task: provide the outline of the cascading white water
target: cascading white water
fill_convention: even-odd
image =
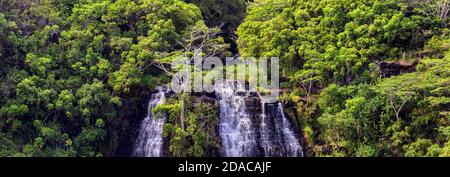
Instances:
[[[292,126],[286,117],[284,111],[282,103],[278,102],[277,106],[267,104],[262,101],[262,109],[260,129],[261,145],[264,150],[264,156],[269,157],[279,155],[277,156],[294,157],[302,157],[303,153],[302,148],[293,131],[292,130]]]
[[[282,103],[273,104],[261,103],[262,109],[260,128],[251,126],[257,120],[252,120],[245,102],[245,99],[250,96],[250,92],[239,93],[235,91],[237,82],[227,82],[224,84],[216,87],[216,95],[220,105],[220,116],[219,133],[222,141],[223,149],[223,155],[227,157],[249,157],[261,155],[268,157],[274,156],[297,157],[303,156],[302,148],[292,129],[292,125],[285,116]],[[162,134],[163,128],[166,118],[164,115],[156,115],[152,113],[152,109],[165,102],[165,89],[160,86],[158,93],[153,94],[148,106],[148,112],[147,116],[142,122],[138,137],[135,144],[134,149],[133,156],[142,157],[158,157],[162,156],[163,140]],[[262,148],[265,152],[257,152]],[[258,140],[257,133],[260,135]]]
[[[264,101],[261,100],[261,104],[262,114],[260,115],[261,119],[260,130],[260,143],[264,151],[264,155],[267,156],[271,156],[272,151],[272,145],[269,139],[270,133],[270,132],[267,121],[267,117],[265,113],[265,105]]]
[[[166,119],[165,116],[159,116],[152,113],[152,109],[159,105],[164,103],[165,99],[165,94],[163,88],[159,87],[158,89],[158,93],[153,94],[148,106],[147,117],[142,121],[141,126],[138,137],[136,141],[133,156],[140,157],[158,157],[162,156],[163,137],[162,136],[163,127]]]
[[[283,106],[281,102],[278,102],[278,113],[280,114],[281,118],[281,125],[278,129],[282,131],[283,136],[283,140],[285,151],[285,155],[289,157],[303,157],[303,151],[301,146],[293,131],[292,130],[292,126],[285,116]]]
[[[222,85],[223,87],[216,89],[216,94],[219,99],[220,107],[220,136],[222,140],[224,155],[227,157],[248,157],[255,156],[257,144],[255,139],[255,135],[249,113],[247,111],[245,104],[245,95],[240,95],[233,89],[236,83],[234,82],[227,82]]]

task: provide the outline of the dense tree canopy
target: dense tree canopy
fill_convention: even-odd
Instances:
[[[450,156],[450,67],[449,2],[445,0],[412,1],[402,0],[207,0],[1,0],[0,5],[0,156],[118,156],[124,139],[132,137],[133,124],[142,120],[150,93],[159,85],[166,84],[175,71],[168,66],[176,56],[197,57],[239,55],[243,57],[280,57],[282,74],[287,82],[281,83],[285,94],[280,97],[293,124],[301,135],[302,144],[308,156],[428,156],[433,157]],[[218,156],[221,142],[216,130],[219,121],[217,105],[202,101],[190,94],[176,94],[152,111],[156,114],[167,114],[167,121],[164,127],[164,138],[168,140],[168,156]]]
[[[242,56],[279,56],[286,66],[291,66],[296,68],[286,68],[296,71],[294,77],[300,80],[309,80],[306,78],[312,78],[318,86],[324,86],[330,82],[342,83],[365,82],[368,78],[366,73],[369,68],[369,63],[379,61],[398,58],[402,52],[414,51],[423,46],[424,41],[436,33],[442,22],[438,19],[428,17],[414,11],[408,14],[407,4],[397,0],[381,1],[350,1],[322,0],[307,1],[295,0],[289,1],[275,0],[257,1],[250,7],[245,21],[237,32],[239,36],[239,48]],[[298,67],[303,69],[297,71]]]
[[[449,16],[440,10],[445,5],[445,1],[410,1],[390,0],[386,1],[370,0],[366,1],[320,0],[305,1],[301,0],[257,0],[249,6],[245,20],[237,31],[239,51],[243,57],[279,56],[283,65],[283,74],[291,79],[291,84],[285,85],[293,90],[285,102],[293,102],[296,106],[291,109],[291,117],[295,117],[302,130],[311,155],[352,156],[448,156],[449,97],[448,34],[447,25]],[[382,66],[390,62],[402,66],[417,66],[417,71],[387,78]]]
[[[137,89],[143,86],[157,85],[163,72],[154,65],[171,53],[184,49],[181,45],[194,28],[203,25],[201,12],[195,5],[176,0],[144,0],[140,1],[126,0],[98,0],[60,1],[47,0],[41,1],[10,1],[11,8],[5,6],[2,0],[2,8],[10,10],[0,13],[1,85],[0,134],[2,146],[0,152],[1,156],[90,156],[113,155],[118,145],[118,136],[126,127],[129,118],[119,111],[125,105],[135,107],[139,100]],[[32,18],[17,18],[25,15]]]

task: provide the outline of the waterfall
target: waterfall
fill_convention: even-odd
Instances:
[[[292,125],[286,117],[284,113],[284,109],[282,103],[279,101],[276,105],[272,104],[267,104],[262,101],[262,109],[260,129],[261,145],[264,151],[264,156],[269,157],[275,156],[292,157],[302,157],[303,155],[302,148],[292,129]]]
[[[133,156],[142,157],[158,157],[162,156],[163,137],[162,136],[163,126],[165,122],[165,116],[159,116],[152,113],[152,109],[159,105],[164,103],[165,99],[165,95],[163,87],[158,87],[158,92],[152,95],[148,105],[147,115],[145,119],[142,121],[141,126],[138,137],[136,141]]]
[[[283,135],[283,140],[285,151],[285,155],[289,157],[303,157],[303,151],[301,146],[293,131],[292,130],[292,126],[286,117],[284,113],[284,109],[282,103],[278,101],[278,112],[280,116],[281,120],[279,129]],[[279,120],[279,118],[276,119]]]
[[[270,140],[269,142],[270,131],[268,125],[267,117],[265,111],[266,113],[265,105],[266,105],[264,101],[262,100],[261,99],[261,104],[262,114],[260,115],[261,119],[260,130],[260,143],[264,151],[264,155],[267,156],[271,156],[272,152],[272,146]]]
[[[224,157],[249,157],[261,155],[268,157],[278,156],[287,157],[298,157],[303,156],[302,148],[294,132],[291,124],[284,114],[284,109],[282,103],[272,104],[265,103],[261,98],[261,122],[251,119],[245,99],[252,96],[249,92],[236,92],[234,88],[239,86],[239,82],[226,81],[221,87],[216,87],[216,95],[219,100],[220,106],[220,118],[219,133],[222,141]],[[259,137],[255,136],[259,133]],[[253,126],[254,123],[257,127]]]
[[[257,146],[255,138],[255,134],[252,125],[252,121],[249,114],[246,109],[245,102],[245,95],[241,95],[233,90],[237,83],[233,82],[225,82],[222,88],[216,89],[216,94],[219,99],[220,107],[220,118],[219,133],[222,140],[224,156],[231,157],[250,157],[256,155],[256,148]]]
[[[303,156],[302,148],[298,140],[291,124],[285,115],[283,106],[281,102],[273,103],[265,103],[261,98],[261,111],[260,120],[249,113],[249,108],[255,108],[254,104],[258,105],[258,101],[247,107],[246,100],[259,99],[248,92],[239,92],[235,91],[235,87],[239,86],[237,82],[228,82],[216,86],[215,90],[216,96],[219,102],[220,110],[219,135],[223,146],[222,150],[223,156],[230,157],[251,157],[258,156],[275,157],[279,156],[284,157],[299,157]],[[166,115],[156,115],[152,113],[152,109],[165,102],[165,92],[166,88],[158,87],[158,93],[153,94],[149,102],[147,114],[146,118],[142,121],[138,137],[135,144],[134,149],[133,156],[142,157],[158,157],[162,156],[163,140],[162,133],[164,124],[166,120]],[[250,109],[253,114],[258,114],[252,111],[256,109]]]

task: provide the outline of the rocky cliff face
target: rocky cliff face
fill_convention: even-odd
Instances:
[[[120,138],[114,155],[117,156],[130,156],[133,151],[133,146],[138,136],[140,125],[142,121],[147,115],[147,107],[152,93],[145,88],[140,88],[136,93],[138,94],[140,99],[136,99],[134,100],[130,99],[122,100],[123,104],[119,112],[120,112],[119,118],[125,120],[123,121],[126,125],[127,129],[121,129],[116,132],[116,136]]]
[[[379,66],[383,77],[389,77],[399,75],[403,73],[405,73],[414,72],[418,63],[417,61],[412,63],[413,64],[405,64],[398,62],[386,62],[384,61],[379,64]]]

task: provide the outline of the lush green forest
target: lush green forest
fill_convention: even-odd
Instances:
[[[133,130],[146,113],[148,98],[158,85],[169,83],[173,73],[169,66],[176,55],[193,56],[196,49],[202,49],[203,55],[223,57],[237,55],[248,57],[279,56],[281,65],[281,76],[286,80],[280,84],[286,92],[280,97],[295,128],[299,133],[305,156],[396,157],[450,157],[450,0],[271,0],[87,0],[0,0],[0,156],[28,157],[33,156],[128,156],[134,139]],[[168,139],[168,152],[170,156],[212,156],[221,145],[215,129],[218,123],[217,108],[210,103],[190,104],[196,95],[182,94],[173,97],[152,112],[168,112],[168,121],[164,127],[164,137]]]

